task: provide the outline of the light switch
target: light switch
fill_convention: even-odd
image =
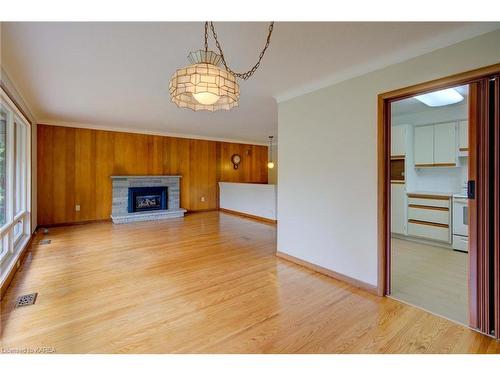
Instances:
[[[201,198],[201,202],[205,202],[205,198],[203,195]]]
[[[75,207],[75,211],[79,212],[80,210],[80,206],[78,203]]]

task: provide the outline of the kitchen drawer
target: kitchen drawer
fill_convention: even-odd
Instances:
[[[444,207],[449,208],[450,206],[450,200],[447,196],[445,199],[435,199],[429,198],[425,196],[419,197],[417,197],[411,194],[408,194],[408,204],[415,205],[429,206],[436,207]]]
[[[408,219],[412,219],[422,221],[444,224],[450,224],[450,218],[448,209],[438,208],[425,208],[408,206]]]
[[[450,243],[450,228],[446,227],[429,224],[420,223],[409,221],[408,224],[408,234],[414,236],[432,240],[440,241]]]

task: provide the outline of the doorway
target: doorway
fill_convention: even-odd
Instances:
[[[390,166],[391,182],[391,267],[390,272],[392,297],[463,324],[468,324],[468,214],[467,183],[468,179],[469,85],[462,85],[398,100],[391,103],[390,123],[391,155]]]
[[[500,284],[499,227],[499,132],[499,86],[500,64],[397,90],[379,95],[378,102],[379,131],[378,135],[379,269],[378,292],[403,301],[471,327],[489,335],[499,337],[500,328],[499,295]]]

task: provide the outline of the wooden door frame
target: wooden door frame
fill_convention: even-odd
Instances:
[[[500,74],[495,77],[495,94],[496,98],[495,107],[495,112],[497,115],[495,119],[494,144],[494,169],[496,173],[494,177],[494,210],[493,214],[494,218],[494,271],[497,278],[500,278]],[[500,339],[500,280],[496,280],[499,281],[495,285],[494,295],[495,303],[495,327],[496,337]]]
[[[434,80],[387,92],[378,95],[378,109],[377,114],[378,118],[377,149],[378,179],[378,272],[377,291],[380,296],[386,296],[390,290],[390,187],[390,112],[390,103],[399,100],[428,92],[477,82],[500,73],[500,63]],[[478,298],[471,298],[472,304],[470,311],[471,327],[480,328],[479,319],[476,313],[478,308],[474,301]],[[469,253],[471,264],[477,264],[477,252],[473,248]],[[476,268],[471,267],[470,280],[475,280],[479,282]],[[481,124],[486,120],[482,117],[477,125],[477,131],[485,127]],[[477,156],[480,161],[484,159],[484,153]],[[484,231],[478,231],[478,238],[485,234]],[[470,286],[477,291],[477,285]],[[475,134],[471,134],[474,143]],[[473,203],[478,206],[481,202]],[[478,141],[482,140],[480,135]],[[476,185],[480,185],[477,180]]]

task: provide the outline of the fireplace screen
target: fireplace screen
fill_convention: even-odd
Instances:
[[[138,188],[129,188],[129,197],[128,212],[135,212],[155,210],[162,210],[167,209],[167,187],[142,187]]]
[[[161,195],[142,195],[140,196],[136,196],[135,199],[135,208],[138,209],[161,209]]]

